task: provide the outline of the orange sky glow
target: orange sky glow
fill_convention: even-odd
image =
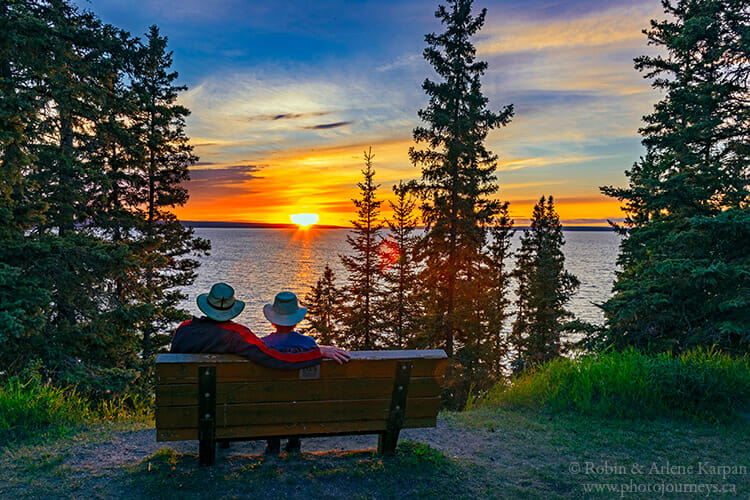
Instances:
[[[407,33],[409,46],[376,60],[361,61],[348,52],[335,55],[328,63],[317,66],[298,61],[285,66],[251,64],[200,76],[179,101],[191,110],[186,129],[201,161],[192,167],[188,203],[174,211],[183,220],[288,223],[291,213],[318,213],[320,225],[349,226],[356,213],[351,199],[357,197],[364,151],[372,147],[383,217],[388,217],[393,184],[421,177],[420,169],[410,164],[408,154],[414,127],[421,124],[416,112],[428,103],[420,83],[437,77],[422,56],[424,31],[440,29],[427,10],[423,15],[426,24],[422,33]],[[493,111],[513,102],[516,112],[509,126],[491,131],[485,144],[497,157],[498,200],[507,200],[517,225],[526,225],[534,204],[542,195],[553,195],[562,224],[600,226],[624,217],[618,201],[600,194],[600,186],[624,186],[627,182],[624,173],[644,152],[637,130],[659,96],[633,65],[633,58],[657,50],[648,46],[641,30],[663,14],[657,0],[607,5],[594,10],[581,9],[529,18],[498,3],[488,9],[486,26],[476,38],[477,56],[489,64],[481,83]]]
[[[218,182],[205,187],[188,183],[191,196],[188,204],[175,210],[181,220],[201,220],[276,223],[290,223],[290,215],[300,213],[314,213],[319,215],[318,225],[349,226],[356,213],[351,199],[359,196],[357,185],[361,178],[363,144],[350,146],[278,153],[263,159],[259,175],[248,179],[224,184]],[[533,206],[541,195],[555,195],[557,209],[561,219],[568,225],[607,225],[606,218],[622,218],[619,202],[597,193],[581,196],[581,186],[574,183],[555,180],[504,184],[501,160],[498,174],[500,190],[496,198],[510,201],[510,213],[522,226],[530,216]],[[419,177],[419,169],[408,164],[408,150],[413,144],[410,140],[373,145],[375,180],[379,184],[378,197],[382,202],[381,215],[386,218],[392,213],[387,201],[395,199],[391,187],[401,181]],[[223,166],[217,163],[214,168],[220,171]]]

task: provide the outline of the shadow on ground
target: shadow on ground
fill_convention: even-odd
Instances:
[[[120,494],[134,496],[161,496],[168,491],[194,498],[216,498],[218,493],[223,497],[306,498],[472,498],[487,497],[480,491],[468,491],[460,479],[470,473],[469,467],[424,444],[408,441],[400,444],[394,457],[378,457],[372,450],[307,452],[270,457],[228,453],[218,457],[215,467],[197,467],[198,458],[195,454],[178,452],[170,448],[165,448],[124,471]]]

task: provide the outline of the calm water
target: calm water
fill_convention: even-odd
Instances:
[[[326,264],[332,268],[340,284],[345,278],[345,272],[337,255],[350,252],[345,240],[348,229],[323,229],[304,231],[277,229],[217,228],[196,228],[196,235],[212,241],[212,251],[209,257],[203,258],[196,282],[184,291],[190,296],[184,305],[192,314],[200,315],[194,300],[198,294],[207,292],[213,283],[223,281],[234,287],[238,298],[246,302],[245,310],[236,320],[249,326],[257,333],[270,333],[270,328],[262,313],[262,306],[272,301],[275,294],[283,290],[290,290],[302,298],[321,275]],[[565,234],[566,244],[564,248],[567,269],[579,278],[581,286],[568,307],[580,318],[590,322],[601,323],[604,319],[596,304],[610,297],[620,236],[611,231],[569,231]],[[520,236],[516,232],[516,245]]]

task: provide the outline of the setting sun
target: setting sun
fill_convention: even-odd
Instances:
[[[306,227],[314,224],[318,222],[319,218],[318,214],[310,213],[300,213],[289,215],[292,222],[302,227]]]

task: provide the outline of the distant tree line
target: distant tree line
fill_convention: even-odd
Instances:
[[[680,353],[694,346],[714,346],[730,352],[748,352],[750,341],[750,218],[749,203],[750,47],[747,36],[750,20],[746,2],[698,0],[663,1],[665,12],[673,16],[670,21],[654,21],[647,33],[650,43],[663,47],[666,55],[636,58],[636,66],[666,95],[644,119],[643,133],[647,154],[628,171],[629,188],[603,187],[603,193],[625,201],[626,223],[614,226],[623,236],[613,297],[601,305],[607,322],[601,327],[577,321],[565,307],[580,282],[564,268],[562,228],[551,197],[541,197],[514,257],[511,248],[513,223],[508,214],[508,203],[497,200],[496,157],[483,146],[489,130],[508,124],[513,114],[512,104],[496,113],[489,110],[479,80],[488,65],[477,60],[470,39],[482,27],[486,13],[471,15],[472,0],[451,0],[435,12],[446,28],[442,34],[427,34],[424,56],[442,80],[423,82],[430,103],[418,113],[425,125],[414,129],[414,141],[425,148],[409,150],[413,165],[421,167],[421,180],[394,186],[393,217],[380,223],[371,151],[365,153],[364,182],[359,184],[361,198],[354,200],[359,213],[348,241],[353,255],[341,257],[349,275],[340,289],[329,266],[306,298],[311,314],[311,330],[327,341],[354,348],[443,348],[450,358],[446,404],[460,409],[472,391],[481,392],[500,379],[558,357],[569,347],[599,350],[635,347],[644,351]],[[426,229],[417,232],[416,206]],[[572,332],[583,340],[571,343]]]
[[[177,306],[184,298],[178,288],[192,283],[198,263],[192,256],[207,252],[210,244],[182,226],[170,210],[185,203],[189,194],[182,185],[188,178],[188,166],[196,161],[183,128],[189,111],[176,103],[178,93],[186,89],[177,85],[167,41],[153,25],[143,38],[134,37],[63,0],[40,1],[15,0],[0,2],[0,282],[0,365],[6,373],[16,373],[29,364],[41,365],[44,375],[98,396],[137,392],[148,386],[153,355],[169,341],[168,332],[186,313]]]

